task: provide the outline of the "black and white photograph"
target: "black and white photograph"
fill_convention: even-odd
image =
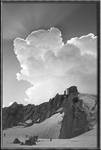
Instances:
[[[98,78],[99,69],[98,65],[99,53],[99,40],[100,8],[99,10],[100,1],[70,1],[2,1],[1,4],[1,59],[2,72],[1,103],[2,110],[1,115],[1,142],[2,148],[15,149],[19,148],[22,149],[26,148],[30,149],[39,148],[54,148],[58,149],[67,148],[76,149],[74,148],[94,149],[99,148],[99,106],[99,82]]]

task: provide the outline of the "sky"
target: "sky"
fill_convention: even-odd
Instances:
[[[2,42],[3,64],[3,106],[7,106],[14,102],[21,103],[25,105],[31,103],[36,105],[46,101],[53,97],[58,93],[62,94],[64,90],[70,86],[75,85],[77,86],[79,91],[83,93],[89,93],[96,94],[96,87],[97,83],[96,74],[97,67],[96,67],[97,44],[96,46],[97,41],[96,24],[97,26],[96,17],[96,4],[90,3],[85,4],[83,3],[51,3],[27,3],[21,3],[19,2],[13,3],[2,3]]]

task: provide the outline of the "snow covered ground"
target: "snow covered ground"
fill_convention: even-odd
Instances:
[[[56,114],[42,122],[43,123],[38,123],[33,125],[29,127],[23,127],[23,126],[21,127],[19,126],[7,129],[8,130],[4,130],[4,133],[7,135],[5,136],[12,137],[16,135],[16,137],[26,137],[26,135],[28,136],[32,136],[37,135],[41,138],[58,138],[60,131],[61,126],[61,122],[63,118],[64,113],[60,114],[61,113],[58,113]]]
[[[96,126],[94,129],[79,136],[71,139],[58,139],[59,134],[60,132],[61,124],[62,118],[63,120],[64,113],[60,114],[61,113],[58,113],[56,114],[42,122],[42,123],[31,125],[33,126],[27,127],[19,126],[11,128],[8,129],[3,131],[3,144],[2,142],[3,147],[7,148],[14,147],[67,147],[94,147],[92,148],[96,147],[96,146],[97,140],[96,142],[97,137],[96,130]],[[13,144],[13,142],[15,138],[19,138],[21,140],[19,141],[25,142],[25,138],[26,139],[29,137],[27,136],[32,136],[34,135],[38,135],[39,137],[39,143],[38,141],[37,145],[30,146],[17,144]],[[52,141],[50,141],[50,138],[52,138]],[[6,134],[4,137],[4,133]]]
[[[52,141],[49,140],[51,139],[39,139],[39,142],[35,145],[29,146],[25,145],[15,144],[12,143],[14,138],[15,137],[4,137],[3,142],[3,147],[5,148],[9,147],[7,148],[14,147],[30,147],[28,148],[37,147],[61,147],[65,148],[70,147],[76,147],[74,148],[79,147],[92,148],[96,148],[97,139],[96,134],[96,128],[79,136],[71,139],[52,139]],[[25,139],[22,137],[20,137],[20,140],[24,141]]]

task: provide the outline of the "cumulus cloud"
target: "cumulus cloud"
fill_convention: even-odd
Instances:
[[[96,41],[97,37],[93,34],[92,33],[80,37],[76,37],[69,40],[65,43],[63,41],[62,35],[60,30],[54,27],[53,27],[48,30],[40,30],[32,32],[25,40],[20,38],[16,38],[14,41],[14,51],[19,62],[21,67],[21,69],[19,73],[17,73],[17,79],[19,80],[23,80],[27,81],[31,83],[31,87],[25,91],[28,97],[27,100],[30,100],[30,102],[37,104],[47,101],[57,93],[57,92],[62,93],[64,89],[72,85],[74,85],[78,86],[79,90],[82,92],[96,93],[96,56],[97,50]]]
[[[90,33],[87,35],[81,36],[80,38],[76,37],[71,39],[67,41],[68,44],[72,44],[76,46],[81,50],[81,54],[83,55],[84,54],[88,54],[95,55],[96,57],[97,51],[97,47],[96,38],[97,38],[94,34]]]

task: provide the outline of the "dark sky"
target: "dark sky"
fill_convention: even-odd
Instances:
[[[30,33],[35,30],[42,29],[48,29],[51,27],[55,27],[59,28],[62,32],[62,34],[64,42],[65,42],[71,38],[74,37],[78,36],[79,37],[87,34],[92,33],[96,35],[96,4],[91,3],[84,4],[82,3],[80,4],[76,2],[74,3],[51,3],[34,3],[36,2],[30,3],[23,3],[17,2],[13,3],[9,2],[11,3],[2,3],[2,20],[3,46],[3,97],[3,101],[4,105],[8,105],[11,101],[15,101],[16,100],[22,103],[23,103],[23,99],[26,97],[24,92],[26,88],[27,88],[31,85],[30,84],[24,81],[17,82],[16,77],[16,73],[19,71],[20,67],[19,63],[16,58],[14,53],[13,46],[13,41],[16,37],[20,37],[25,38]]]

